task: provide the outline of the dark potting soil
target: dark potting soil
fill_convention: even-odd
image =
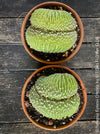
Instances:
[[[76,79],[78,83],[79,87],[77,92],[79,93],[80,99],[80,103],[79,108],[77,112],[78,113],[73,114],[71,117],[67,117],[63,119],[58,120],[57,118],[56,120],[48,118],[39,113],[32,105],[29,100],[29,92],[31,88],[35,83],[36,80],[41,76],[46,76],[56,73],[71,73],[65,70],[66,69],[57,68],[51,67],[53,68],[48,68],[41,71],[34,75],[28,84],[25,90],[25,102],[24,102],[28,113],[31,118],[35,121],[43,125],[55,127],[54,128],[60,127],[58,126],[62,126],[74,120],[78,115],[82,107],[83,103],[83,94],[81,86],[78,80]]]
[[[40,52],[35,50],[31,48],[30,47],[27,42],[26,40],[26,43],[28,48],[31,53],[37,57],[42,60],[49,61],[53,62],[54,61],[64,60],[65,59],[71,55],[77,47],[80,37],[80,29],[77,23],[76,31],[78,36],[77,35],[77,39],[74,45],[68,50],[64,52],[58,53],[54,53]],[[64,10],[68,12],[69,12],[69,11],[62,7],[51,6],[49,7],[45,6],[44,8],[53,9],[60,10]],[[25,31],[26,33],[26,29],[31,25],[30,22],[30,16],[26,24]],[[75,18],[76,21],[77,22],[76,18],[74,17],[72,13],[70,12],[73,18]]]

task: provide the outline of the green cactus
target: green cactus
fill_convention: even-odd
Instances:
[[[76,21],[69,12],[60,10],[53,10],[49,9],[39,8],[40,9],[36,9],[32,14],[30,19],[31,25],[26,31],[25,36],[26,34],[26,40],[29,46],[35,50],[40,52],[53,53],[59,53],[64,52],[70,49],[75,43],[77,39],[77,34],[76,29],[77,25]]]
[[[59,31],[70,31],[75,30],[77,25],[75,20],[71,15],[71,14],[66,11],[56,10],[48,9],[38,8],[40,9],[36,9],[32,14],[30,19],[31,23],[34,27],[36,27],[48,30]]]
[[[27,43],[31,46],[30,47],[38,51],[52,53],[56,53],[63,52],[71,48],[75,43],[77,39],[77,35],[76,31],[68,32],[69,33],[65,32],[55,32],[57,33],[53,32],[49,32],[41,31],[35,29],[31,26],[27,29],[26,34],[26,39]]]
[[[76,80],[71,74],[66,73],[62,74],[64,73],[60,74],[62,73],[55,73],[57,74],[53,74],[47,77],[40,77],[36,82],[35,87],[38,93],[42,96],[49,97],[47,98],[59,100],[60,99],[67,99],[74,95],[77,91],[78,87],[78,84]]]
[[[80,98],[77,92],[78,85],[75,79],[72,75],[66,73],[64,74],[56,73],[58,74],[54,74],[47,76],[43,76],[38,79],[37,80],[34,86],[31,88],[29,96],[31,102],[34,108],[38,111],[44,116],[48,117],[49,118],[56,119],[60,119],[72,116],[78,109],[80,102]],[[47,93],[46,89],[49,91]],[[49,93],[51,95],[48,97]],[[43,88],[45,87],[46,85],[46,88]],[[49,90],[48,90],[47,88],[49,88]],[[53,92],[50,91],[52,90]],[[46,81],[47,79],[47,83]],[[50,88],[51,86],[51,90]],[[69,92],[68,90],[69,88]],[[45,91],[46,93],[44,93]],[[54,96],[53,94],[54,92]],[[67,95],[68,93],[69,95]],[[44,92],[43,91],[44,89]],[[40,92],[41,91],[43,92]],[[70,96],[70,99],[69,97]]]

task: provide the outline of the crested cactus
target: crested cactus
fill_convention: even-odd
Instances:
[[[75,20],[71,15],[71,14],[66,11],[56,10],[48,9],[38,8],[40,9],[35,10],[31,16],[31,19],[30,20],[32,25],[36,27],[48,30],[59,31],[70,31],[75,30],[77,25]]]
[[[80,102],[80,98],[77,92],[78,86],[78,85],[75,78],[71,75],[66,73],[64,74],[63,74],[58,73],[47,76],[42,76],[39,78],[37,80],[34,86],[31,88],[29,96],[30,100],[30,101],[35,109],[41,113],[43,115],[49,118],[56,119],[60,119],[72,116],[78,109]]]
[[[53,74],[47,77],[42,78],[40,77],[36,82],[35,87],[38,93],[42,96],[49,97],[47,98],[59,100],[62,99],[67,99],[74,95],[77,91],[78,87],[78,84],[75,78],[70,74],[66,73],[65,74],[55,73],[57,74]]]
[[[26,33],[26,38],[27,42],[30,46],[32,48],[38,51],[53,53],[63,52],[71,48],[75,42],[77,38],[77,34],[76,31],[68,32],[70,33],[65,32],[61,33],[61,32],[56,33],[50,32],[46,32],[42,31],[42,32],[33,28],[32,27],[31,25],[27,30]]]
[[[35,50],[40,52],[51,53],[59,53],[64,52],[70,49],[75,43],[77,39],[77,34],[76,29],[77,25],[76,20],[72,17],[70,13],[66,11],[56,10],[47,9],[39,8],[40,9],[36,9],[32,14],[30,19],[31,25],[26,31],[25,36],[26,34],[26,40],[29,46]]]

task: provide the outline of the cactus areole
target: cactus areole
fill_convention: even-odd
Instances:
[[[57,73],[47,76],[42,76],[36,80],[35,85],[31,88],[29,97],[32,104],[34,108],[44,116],[48,117],[49,118],[56,119],[60,119],[72,116],[78,109],[78,108],[80,104],[80,98],[78,92],[77,94],[78,84],[76,80],[71,74],[65,73]]]
[[[70,7],[62,3],[56,2],[45,2],[36,6],[29,11],[24,20],[22,25],[21,32],[21,38],[24,46],[27,52],[35,59],[43,63],[50,64],[58,64],[66,61],[73,57],[78,51],[80,48],[82,44],[84,34],[83,25],[80,18],[76,12]]]
[[[41,52],[54,53],[58,53],[65,52],[65,51],[70,49],[75,43],[77,39],[77,34],[76,29],[77,25],[76,21],[71,15],[69,12],[60,10],[55,10],[39,8],[40,9],[36,9],[32,14],[30,19],[31,25],[26,31],[26,40],[29,46],[35,50]]]
[[[41,68],[32,73],[26,81],[23,87],[21,99],[22,102],[22,106],[25,113],[32,123],[42,128],[50,130],[58,130],[66,128],[72,125],[73,124],[80,118],[84,111],[86,106],[87,99],[87,95],[86,90],[84,84],[80,78],[75,72],[70,69],[69,68],[57,65],[49,65],[47,66],[41,67]]]

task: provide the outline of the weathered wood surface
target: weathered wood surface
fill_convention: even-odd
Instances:
[[[0,94],[0,98],[7,97],[12,97],[12,95],[20,96],[21,95],[21,91],[24,83],[27,78],[31,75],[33,71],[15,71],[17,72],[11,71],[13,72],[0,72],[0,90],[1,90]],[[95,71],[93,70],[74,70],[81,78],[83,81],[86,87],[88,95],[89,94],[95,94],[96,90],[95,89],[96,84],[95,83]]]
[[[29,122],[29,120],[28,120],[23,112],[21,105],[21,93],[23,85],[25,81],[28,77],[33,71],[19,71],[15,72],[1,72],[0,83],[1,87],[0,88],[1,92],[0,93],[0,123],[8,123],[25,122]],[[75,70],[76,73],[80,75],[80,76],[83,80],[85,82],[88,94],[95,94],[95,79],[94,70]],[[87,106],[85,111],[83,115],[80,120],[95,120],[95,108],[96,100],[95,95],[88,95],[88,97]]]
[[[35,60],[30,56],[29,55],[25,50],[23,46],[24,45],[16,45],[18,44],[14,45],[15,44],[10,45],[4,44],[6,45],[1,44],[3,45],[0,45],[0,70],[12,70],[16,69],[20,70],[24,69],[22,70],[36,69],[40,67],[45,64],[40,64],[42,63],[38,62]],[[91,43],[89,44],[82,44],[82,45],[79,51],[73,58],[68,61],[61,64],[62,65],[72,68],[95,68],[95,52],[96,46],[95,48],[95,43],[91,44]]]
[[[43,3],[41,2],[45,2],[48,0],[41,0],[43,1],[39,0],[16,0],[12,1],[14,0],[9,0],[9,3],[8,0],[2,0],[0,6],[1,7],[0,10],[1,10],[0,13],[1,11],[0,17],[18,17],[21,13],[26,12],[27,12],[32,8],[38,4]],[[80,0],[82,1],[78,0],[57,0],[56,1],[61,2],[62,2],[68,5],[74,9],[81,17],[100,17],[100,13],[99,11],[100,5],[100,1],[98,0],[87,0],[89,1],[85,0],[84,1]],[[52,0],[53,1],[54,1],[56,0]]]
[[[74,134],[98,134],[100,133],[96,133],[96,122],[94,121],[85,121],[83,122],[79,121],[72,126],[66,129],[58,131],[52,131],[54,132],[50,131],[41,129],[40,128],[36,126],[31,123],[26,123],[10,124],[1,124],[0,126],[2,129],[0,130],[0,134],[9,134],[7,133],[14,134],[53,134],[51,133],[56,134],[71,134],[69,133]]]
[[[31,73],[45,64],[38,62],[28,55],[23,46],[21,40],[20,32],[22,23],[24,18],[28,11],[36,5],[43,2],[48,1],[46,0],[9,0],[2,0],[0,4],[0,134],[51,134],[52,132],[44,130],[37,127],[30,122],[25,115],[22,109],[21,102],[21,94],[22,88],[24,83]],[[64,130],[60,131],[53,132],[54,134],[91,134],[99,134],[96,131],[96,111],[95,113],[96,105],[96,87],[95,64],[95,37],[100,37],[100,14],[99,10],[100,6],[100,0],[86,0],[82,1],[78,0],[57,0],[58,2],[62,2],[72,7],[78,13],[82,20],[84,26],[84,30],[85,34],[83,43],[79,51],[73,58],[66,62],[60,65],[66,66],[73,69],[81,78],[85,84],[88,93],[87,104],[85,111],[79,121],[72,126]],[[97,75],[100,77],[100,74]],[[54,1],[56,0],[51,0]]]
[[[22,22],[23,22],[23,18],[1,18],[0,21],[0,30],[1,28],[0,35],[0,43],[22,43],[21,40],[21,33],[20,33]],[[95,42],[95,37],[99,37],[100,33],[100,18],[82,18],[82,20],[84,27],[84,42]]]
[[[29,120],[24,113],[22,109],[21,102],[20,103],[21,97],[22,96],[18,96],[17,93],[16,94],[12,94],[12,96],[9,96],[1,97],[0,106],[0,123],[10,123],[23,122],[21,123],[26,122],[30,122]],[[84,113],[80,119],[79,120],[85,121],[92,120],[96,120],[96,116],[95,109],[96,102],[95,95],[88,95],[87,106]],[[17,90],[19,92],[20,92],[21,95],[21,92]],[[13,89],[14,91],[14,88]]]

